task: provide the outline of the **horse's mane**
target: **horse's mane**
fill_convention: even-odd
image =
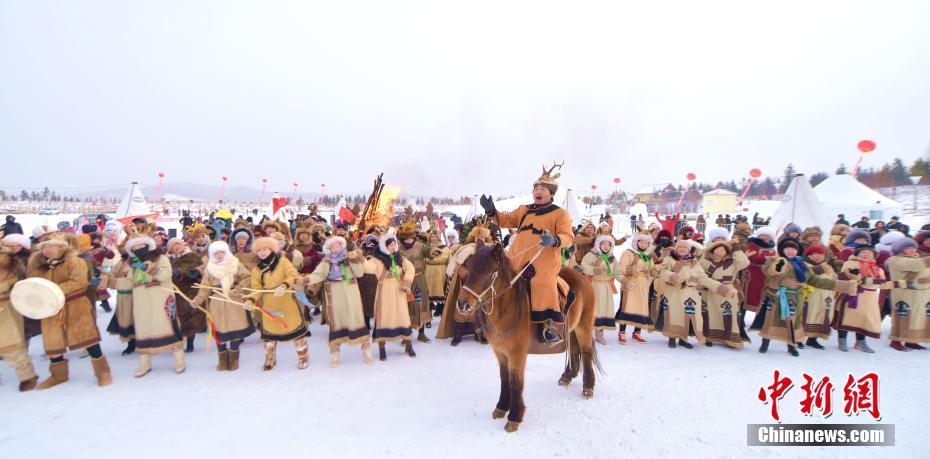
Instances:
[[[494,245],[487,245],[477,250],[470,258],[468,265],[468,274],[466,278],[466,283],[476,282],[480,277],[491,274],[493,272],[499,270],[500,274],[504,281],[509,283],[512,275],[516,273],[508,256],[502,253],[499,261],[495,260],[493,254]],[[513,289],[516,294],[516,300],[518,305],[528,304],[528,297],[527,282],[524,278],[514,284]]]

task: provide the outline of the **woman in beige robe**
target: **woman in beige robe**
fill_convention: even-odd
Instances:
[[[617,292],[615,282],[623,279],[621,264],[613,255],[614,239],[611,235],[602,235],[597,237],[590,251],[582,258],[581,265],[582,272],[589,277],[594,288],[595,298],[595,341],[603,346],[607,344],[604,334],[604,330],[612,330],[616,328],[615,324],[614,295]]]
[[[706,311],[703,315],[703,333],[707,341],[705,344],[709,347],[714,343],[720,343],[735,349],[742,349],[744,341],[749,341],[742,337],[738,313],[740,309],[739,299],[721,295],[715,290],[707,290],[703,296]],[[740,272],[748,267],[750,263],[747,257],[739,248],[740,244],[737,240],[724,241],[719,240],[708,245],[699,263],[710,278],[737,291],[737,283],[740,277]]]
[[[36,387],[38,378],[27,351],[24,330],[24,323],[22,315],[13,307],[10,301],[10,292],[15,284],[25,276],[25,268],[20,260],[4,248],[0,252],[0,357],[15,370],[19,381],[19,392],[30,391]]]
[[[399,243],[396,235],[386,234],[379,238],[379,249],[364,262],[365,273],[374,274],[378,279],[378,284],[375,301],[375,324],[372,339],[379,344],[379,360],[386,361],[386,350],[385,346],[387,342],[401,340],[408,356],[416,357],[411,341],[413,335],[408,307],[408,298],[412,295],[411,288],[415,275],[415,269],[412,263],[399,253]]]
[[[217,371],[235,371],[239,368],[240,346],[244,339],[254,333],[255,327],[252,320],[252,316],[244,306],[243,289],[251,287],[251,274],[248,268],[231,252],[230,248],[225,242],[215,241],[208,248],[208,260],[198,293],[192,300],[191,307],[200,308],[206,303],[206,309],[212,318],[215,337],[206,338],[218,340],[218,360]],[[198,309],[194,314],[204,314]]]
[[[632,338],[634,342],[642,344],[647,341],[641,336],[641,327],[652,327],[653,323],[650,312],[650,288],[653,284],[656,274],[656,267],[649,251],[652,241],[652,236],[648,233],[639,233],[633,236],[632,245],[620,255],[619,270],[622,276],[621,283],[622,292],[620,306],[614,320],[619,324],[618,338],[619,344],[627,344],[625,332],[628,325],[635,326]]]
[[[831,315],[835,299],[835,291],[810,286],[805,288],[807,293],[804,299],[803,329],[807,337],[805,345],[815,349],[825,349],[817,340],[818,338],[829,339],[831,332]],[[837,275],[831,264],[829,249],[820,245],[811,245],[805,251],[805,261],[810,272],[821,279],[836,280]]]
[[[438,229],[432,229],[429,234],[429,242],[430,258],[426,259],[425,273],[429,295],[429,300],[434,310],[434,315],[439,316],[445,305],[444,304],[446,296],[446,270],[450,257],[450,249],[443,243],[441,234]]]
[[[676,338],[680,346],[690,349],[694,347],[686,341],[692,333],[701,344],[705,344],[702,309],[702,300],[699,289],[702,288],[713,291],[735,303],[737,293],[735,289],[711,279],[697,262],[695,255],[697,248],[691,241],[683,240],[676,243],[673,250],[659,269],[659,279],[665,285],[659,320],[656,325],[669,340],[667,345],[671,348],[676,347]]]
[[[866,343],[866,337],[879,338],[881,330],[881,308],[879,300],[880,289],[889,287],[883,285],[887,279],[883,269],[875,262],[875,251],[871,245],[863,244],[853,248],[854,255],[850,256],[843,265],[838,277],[842,280],[856,281],[859,285],[856,294],[842,294],[837,297],[836,310],[832,325],[838,332],[840,351],[848,351],[846,338],[849,331],[856,333],[856,341],[854,349],[867,353],[875,353]]]
[[[900,351],[906,351],[912,349],[926,349],[919,344],[930,342],[930,257],[919,258],[917,243],[908,237],[892,244],[892,256],[887,262],[895,287],[891,292],[892,324],[890,338],[892,347]]]
[[[372,364],[369,330],[365,321],[361,297],[357,281],[364,273],[364,259],[359,249],[347,252],[345,239],[338,236],[332,236],[325,241],[322,248],[323,258],[312,273],[306,276],[306,282],[310,288],[323,284],[324,306],[326,310],[326,319],[330,329],[329,342],[332,369],[339,366],[340,344],[361,345],[366,363]]]
[[[296,285],[298,272],[294,265],[281,253],[281,246],[278,240],[270,237],[256,238],[253,247],[260,261],[251,272],[251,288],[264,291],[246,301],[259,305],[270,312],[275,318],[263,317],[261,323],[261,335],[265,349],[264,371],[270,371],[276,364],[276,348],[278,342],[294,342],[298,358],[298,369],[306,369],[309,363],[307,338],[308,332],[306,321],[302,308],[297,302],[293,292],[287,292]]]
[[[176,373],[181,374],[185,369],[183,344],[175,297],[172,291],[172,269],[168,258],[157,251],[154,239],[148,236],[137,236],[128,240],[125,247],[126,262],[130,264],[132,270],[133,314],[136,339],[136,350],[139,354],[140,365],[134,376],[143,377],[151,371],[151,355],[169,351],[173,353]]]

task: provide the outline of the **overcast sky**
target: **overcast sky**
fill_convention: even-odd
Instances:
[[[328,192],[367,192],[375,173],[415,194],[519,193],[529,188],[545,161],[564,160],[563,185],[588,190],[592,183],[609,190],[616,176],[629,191],[657,182],[681,183],[690,171],[706,182],[743,177],[753,166],[778,176],[790,160],[801,172],[834,171],[838,162],[855,163],[859,139],[874,139],[879,148],[864,160],[867,167],[901,156],[909,164],[930,146],[930,1],[634,2],[398,1],[24,1],[0,0],[0,147],[4,164],[0,189],[110,185],[134,180],[154,184],[159,170],[171,181],[217,184],[225,174],[233,185],[260,187],[261,176],[269,179],[269,190],[289,191],[294,179],[310,192],[325,181]]]

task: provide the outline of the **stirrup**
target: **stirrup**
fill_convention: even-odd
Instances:
[[[555,346],[559,344],[563,341],[563,337],[558,333],[558,329],[554,326],[552,321],[550,320],[542,325],[542,331],[541,336],[542,342],[551,346]]]

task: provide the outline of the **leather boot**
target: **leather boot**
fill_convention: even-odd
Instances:
[[[412,341],[410,340],[404,340],[403,343],[405,347],[406,354],[411,358],[416,357],[416,353],[415,353],[413,348]]]
[[[227,350],[218,352],[218,363],[216,369],[218,371],[229,371],[229,352],[231,352]]]
[[[105,387],[112,384],[112,374],[107,360],[105,356],[101,356],[100,358],[93,358],[91,362],[99,387]]]
[[[35,389],[37,385],[38,377],[33,375],[33,377],[19,382],[19,391],[24,392],[29,391]]]
[[[185,361],[185,353],[183,348],[179,348],[173,352],[173,355],[175,363],[175,370],[176,374],[181,374],[186,370]]]
[[[228,371],[234,371],[238,370],[239,366],[239,350],[238,349],[234,350],[229,350],[229,358]]]
[[[847,339],[842,337],[838,338],[838,347],[840,351],[844,352],[848,352]]]
[[[385,343],[383,342],[379,342],[379,360],[381,361],[385,361],[387,360]]]
[[[595,339],[598,344],[602,345],[606,345],[607,343],[606,339],[604,337],[604,331],[602,330],[596,330],[595,333]]]
[[[295,343],[298,360],[297,368],[301,370],[305,369],[309,366],[308,345],[306,336],[295,340]]]
[[[452,339],[451,344],[453,346],[458,346],[462,340],[462,333],[458,331],[455,331]]]
[[[770,341],[769,339],[763,338],[762,341],[759,351],[761,353],[765,353],[767,352]]]
[[[140,365],[138,369],[135,374],[135,378],[140,378],[148,374],[151,370],[151,354],[140,354]]]
[[[57,385],[67,382],[69,378],[68,363],[67,359],[59,362],[51,362],[49,367],[50,377],[38,384],[37,389],[42,390],[48,389]]]
[[[263,371],[269,371],[273,369],[276,364],[276,349],[277,341],[265,341],[264,344],[265,352],[265,356],[263,366]]]
[[[126,350],[122,351],[121,355],[126,356],[127,356],[135,352],[136,344],[135,340],[131,339],[127,344]]]
[[[417,341],[426,344],[431,343],[431,341],[426,335],[423,327],[421,327],[418,332]]]
[[[194,352],[194,340],[196,335],[191,335],[186,338],[186,346],[185,351],[186,353],[190,353]]]

